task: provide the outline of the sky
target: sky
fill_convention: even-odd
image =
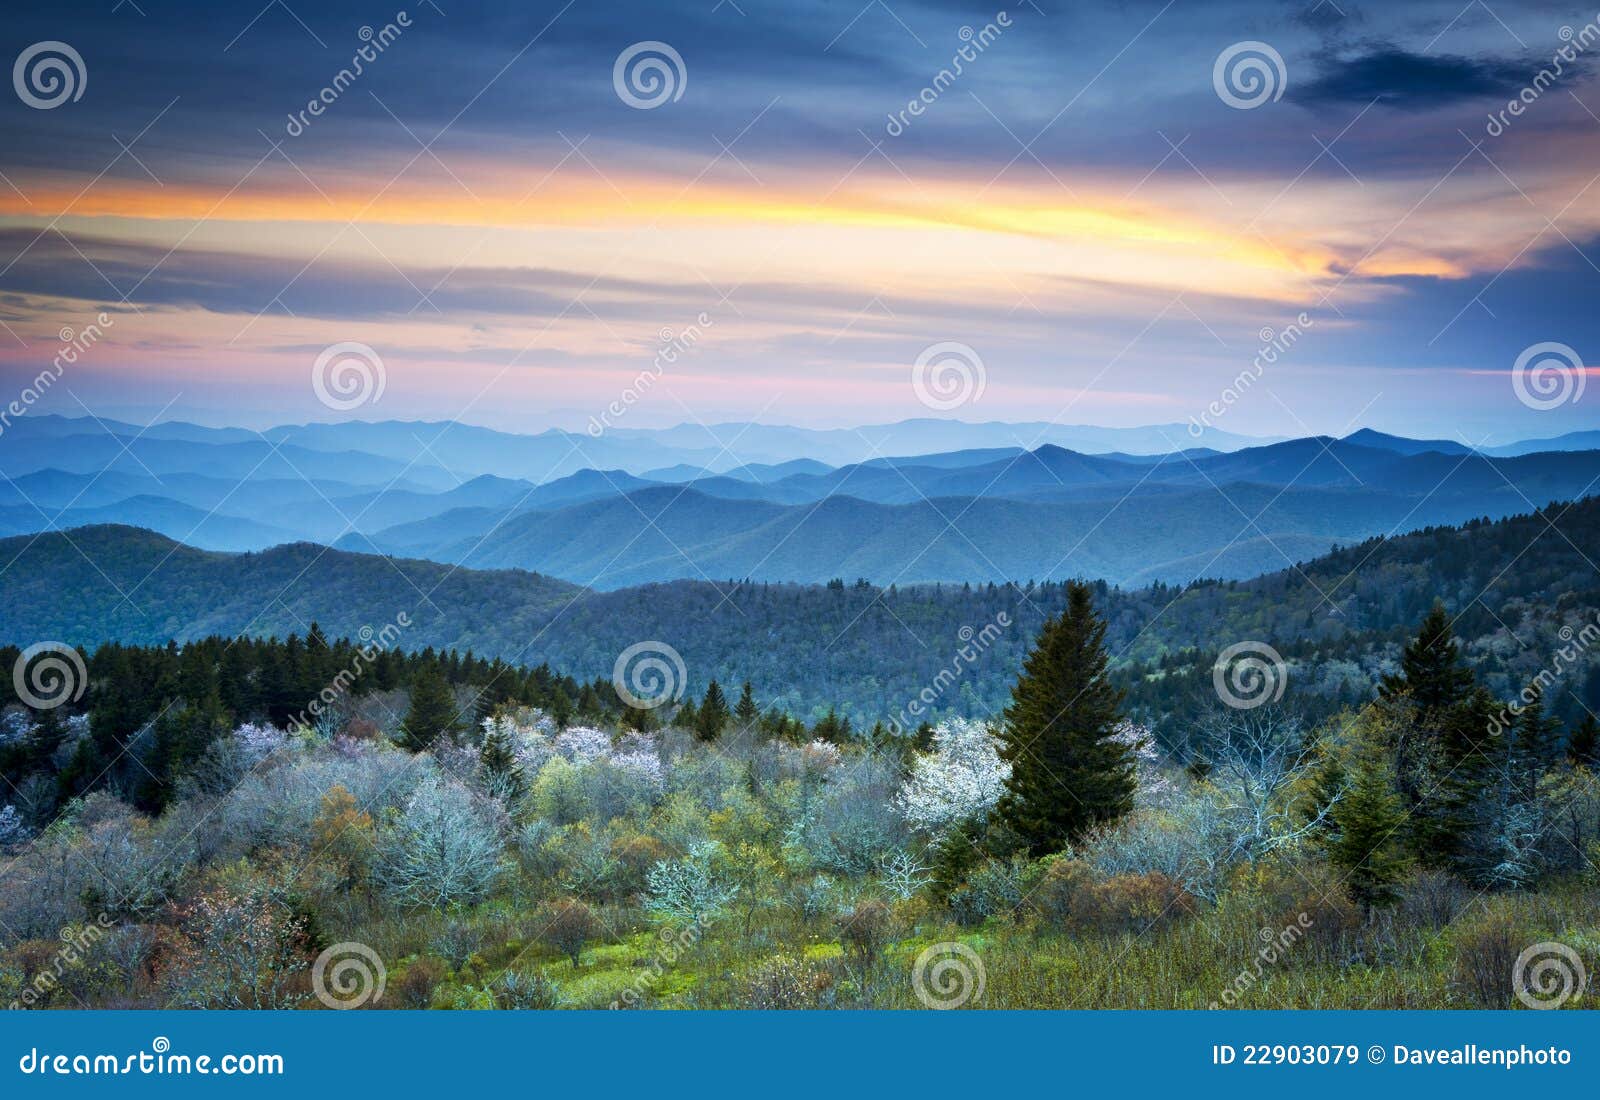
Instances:
[[[457,420],[517,431],[580,425],[611,407],[633,427],[748,421],[829,427],[930,416],[1126,426],[1200,421],[1244,435],[1344,434],[1358,427],[1490,443],[1600,426],[1600,118],[1600,11],[1559,3],[1130,0],[1097,5],[1028,0],[1008,8],[946,0],[749,0],[357,3],[64,0],[7,14],[0,41],[14,78],[0,102],[0,391],[39,411],[252,426],[344,418]]]

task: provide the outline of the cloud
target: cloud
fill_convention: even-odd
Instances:
[[[1419,54],[1391,45],[1385,45],[1354,56],[1340,57],[1329,51],[1315,55],[1320,71],[1315,79],[1291,88],[1290,98],[1308,106],[1347,103],[1366,103],[1381,98],[1387,106],[1403,110],[1425,110],[1472,99],[1503,96],[1525,83],[1538,69],[1538,64],[1504,59]]]

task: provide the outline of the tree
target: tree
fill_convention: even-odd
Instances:
[[[1036,856],[1057,851],[1095,825],[1118,818],[1131,809],[1135,787],[1134,761],[1127,745],[1118,739],[1123,693],[1107,679],[1106,624],[1094,611],[1088,586],[1071,583],[1065,611],[1045,623],[1015,685],[1004,715],[1002,759],[1012,766],[998,815]]]
[[[428,663],[422,665],[412,681],[410,707],[402,727],[402,745],[415,752],[426,751],[439,737],[451,735],[456,729],[458,714],[449,686],[435,665]]]
[[[1459,703],[1473,687],[1474,679],[1471,671],[1462,665],[1450,620],[1442,602],[1436,601],[1419,626],[1416,636],[1402,651],[1399,674],[1384,675],[1379,694],[1386,699],[1405,694],[1422,712],[1436,712]]]
[[[603,933],[603,924],[589,906],[580,900],[562,897],[549,903],[539,910],[535,918],[539,928],[538,937],[546,945],[569,958],[574,969],[580,966],[583,947]]]
[[[1303,838],[1321,831],[1339,797],[1337,772],[1323,773],[1315,745],[1305,737],[1299,718],[1271,704],[1254,709],[1215,708],[1201,720],[1202,740],[1194,760],[1221,799],[1221,811],[1235,840],[1230,854],[1253,862],[1274,851],[1299,844]]]
[[[1393,767],[1382,745],[1371,739],[1358,748],[1347,789],[1331,811],[1332,834],[1328,844],[1329,859],[1346,875],[1345,882],[1353,899],[1369,909],[1394,903],[1399,895],[1395,887],[1409,863],[1400,843],[1400,831],[1406,817],[1395,785]]]
[[[1521,796],[1532,797],[1540,778],[1559,758],[1561,750],[1560,738],[1561,722],[1546,712],[1542,686],[1535,682],[1529,686],[1523,697],[1526,701],[1516,716],[1511,733],[1512,774],[1519,783]]]
[[[734,709],[734,717],[740,731],[747,732],[755,727],[760,718],[760,710],[753,697],[753,688],[751,682],[747,680],[743,683],[740,697]]]
[[[895,802],[910,825],[938,838],[964,822],[984,820],[1003,793],[1010,768],[1000,757],[996,740],[984,724],[956,718],[940,724],[933,734],[933,752],[918,754]]]
[[[506,725],[491,720],[484,725],[484,737],[480,752],[480,761],[489,789],[508,806],[519,800],[525,790],[524,778]]]
[[[696,925],[703,924],[721,912],[739,894],[739,887],[722,879],[713,867],[713,860],[717,852],[716,842],[696,842],[684,858],[656,863],[647,874],[646,910],[660,917],[686,921]]]
[[[487,893],[501,872],[502,848],[491,803],[483,805],[456,783],[430,775],[416,787],[390,833],[382,842],[381,879],[388,890],[404,904],[440,909],[477,900]]]
[[[711,741],[717,738],[730,719],[730,712],[724,695],[717,681],[713,679],[709,684],[697,711],[695,731],[701,741]]]

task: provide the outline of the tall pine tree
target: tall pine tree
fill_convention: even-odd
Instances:
[[[1461,662],[1459,647],[1454,637],[1451,622],[1442,602],[1436,601],[1420,624],[1416,636],[1402,651],[1399,673],[1382,676],[1380,695],[1385,698],[1406,695],[1415,707],[1424,713],[1442,711],[1461,702],[1474,685],[1473,674]]]
[[[1396,886],[1409,863],[1400,842],[1405,815],[1400,796],[1395,789],[1392,764],[1382,744],[1371,742],[1361,745],[1346,788],[1330,813],[1331,829],[1328,844],[1329,859],[1342,873],[1351,897],[1368,909],[1391,904],[1399,898]]]
[[[740,697],[734,709],[734,718],[739,730],[747,732],[754,729],[760,718],[760,710],[753,697],[753,688],[751,682],[747,680],[743,683]]]
[[[402,745],[414,752],[424,751],[439,737],[453,735],[459,719],[451,688],[432,662],[422,664],[412,682],[410,707],[402,727]]]
[[[1046,621],[1024,666],[1004,715],[1002,756],[1013,768],[997,812],[1036,855],[1057,851],[1096,824],[1117,818],[1131,809],[1135,782],[1130,748],[1115,738],[1123,695],[1107,678],[1107,655],[1104,647],[1105,623],[1094,611],[1088,586],[1069,584],[1067,606],[1059,617]]]
[[[703,741],[711,741],[717,738],[729,721],[730,713],[724,694],[717,681],[712,679],[698,708],[694,729],[699,739]]]

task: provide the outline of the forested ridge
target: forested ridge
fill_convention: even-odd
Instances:
[[[931,706],[930,714],[976,717],[998,711],[1037,629],[1064,604],[1062,584],[951,584],[881,588],[843,580],[823,586],[688,580],[599,593],[519,570],[480,572],[425,562],[351,554],[302,543],[241,556],[195,551],[148,532],[105,527],[0,542],[0,562],[8,562],[0,639],[22,646],[46,638],[92,648],[105,641],[152,645],[220,634],[289,637],[316,620],[332,636],[355,636],[405,612],[411,623],[397,643],[404,649],[448,647],[529,667],[545,663],[581,679],[609,678],[617,654],[638,641],[659,639],[683,654],[689,691],[700,692],[710,680],[753,683],[762,704],[813,722],[834,708],[860,726],[893,718],[952,662],[969,634],[1009,619]],[[1600,608],[1600,586],[1588,547],[1600,546],[1600,501],[1588,499],[1500,521],[1481,521],[1362,543],[1255,580],[1127,589],[1095,584],[1114,670],[1131,692],[1134,710],[1166,736],[1169,720],[1189,717],[1208,693],[1211,662],[1225,645],[1248,639],[1269,643],[1289,661],[1296,695],[1311,714],[1322,715],[1365,696],[1397,655],[1403,634],[1437,598],[1450,609],[1465,651],[1491,689],[1507,697],[1542,667],[1564,628],[1581,629]],[[1566,719],[1600,706],[1600,689],[1588,658],[1549,705]]]

